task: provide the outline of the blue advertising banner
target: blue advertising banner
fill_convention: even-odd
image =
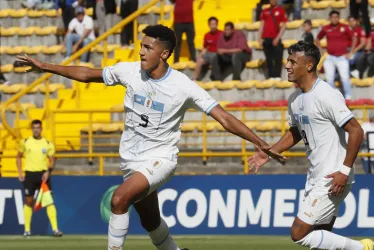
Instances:
[[[306,175],[274,175],[240,176],[230,175],[228,176],[176,176],[159,190],[159,201],[162,215],[174,234],[241,234],[284,235],[289,234],[289,229],[296,215],[303,193]],[[89,176],[53,176],[52,183],[55,202],[58,214],[59,227],[65,234],[106,234],[110,211],[110,200],[114,190],[121,182],[122,178],[118,176],[93,177]],[[355,183],[352,190],[340,207],[339,216],[335,224],[335,232],[345,235],[370,236],[374,235],[374,176],[366,175],[357,175]],[[23,191],[21,183],[17,179],[3,178],[0,181],[0,234],[21,234],[23,230]],[[44,209],[33,214],[32,233],[37,234],[45,234],[50,233],[50,226]],[[145,234],[135,210],[131,209],[130,234]]]

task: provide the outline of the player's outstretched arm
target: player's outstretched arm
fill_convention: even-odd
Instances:
[[[254,133],[239,120],[232,115],[226,111],[219,105],[215,106],[210,112],[210,116],[220,123],[227,131],[232,133],[244,139],[253,143],[264,152],[275,159],[280,163],[284,164],[286,158],[283,156],[273,151],[267,143],[265,142]]]
[[[46,63],[37,60],[26,55],[22,56],[17,56],[17,63],[18,63],[24,66],[31,66],[31,69],[26,72],[34,71],[41,72],[46,72],[63,76],[64,77],[82,82],[104,82],[102,76],[102,69],[92,69],[87,67],[79,66],[64,66]]]

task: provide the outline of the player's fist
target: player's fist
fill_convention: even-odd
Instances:
[[[44,173],[42,177],[42,181],[47,181],[49,177],[49,172],[48,171]]]
[[[345,186],[348,180],[348,176],[338,171],[326,176],[326,178],[333,178],[333,182],[332,185],[329,190],[329,194],[333,195],[334,196],[338,196],[342,194],[343,194]]]
[[[18,178],[20,182],[23,182],[25,179],[24,175],[22,173],[21,176],[20,174]]]

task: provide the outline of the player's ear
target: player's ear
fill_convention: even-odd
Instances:
[[[164,49],[162,53],[161,52],[161,57],[163,60],[167,60],[169,56],[170,52],[168,49]]]
[[[306,68],[308,72],[312,72],[313,70],[313,66],[314,66],[312,62],[308,62],[306,66]]]

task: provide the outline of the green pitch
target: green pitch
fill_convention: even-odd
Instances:
[[[293,244],[289,237],[261,236],[191,236],[187,237],[181,236],[174,236],[175,240],[180,247],[187,247],[191,250],[275,250],[283,250],[304,249]],[[61,250],[100,250],[107,249],[107,240],[106,236],[64,236],[61,238],[54,238],[46,236],[35,236],[26,239],[20,236],[0,236],[0,248],[6,250],[48,250],[52,249]],[[155,250],[149,238],[145,237],[129,236],[125,244],[125,249],[136,250]]]

